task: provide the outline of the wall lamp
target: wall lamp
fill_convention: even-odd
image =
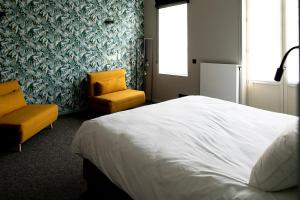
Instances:
[[[0,19],[5,16],[5,12],[1,11],[0,12]]]
[[[114,20],[112,19],[107,19],[103,22],[107,25],[115,23],[114,22]]]
[[[285,53],[285,54],[282,60],[279,68],[277,68],[277,69],[274,80],[278,82],[280,81],[284,71],[284,64],[286,60],[287,57],[291,51],[295,49],[299,49],[299,46],[295,46],[291,48]]]

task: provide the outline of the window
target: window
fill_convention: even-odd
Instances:
[[[285,9],[286,7],[285,18],[285,51],[299,44],[299,40],[298,35],[299,37],[298,20],[298,1],[296,0],[286,0]],[[288,83],[297,84],[299,81],[299,50],[295,49],[289,55],[286,61],[287,73],[287,79]]]
[[[248,0],[247,3],[247,64],[249,71],[249,79],[252,80],[269,81],[273,81],[275,73],[277,68],[280,64],[280,59],[282,54],[281,29],[281,0]]]
[[[247,55],[248,77],[251,80],[266,81],[274,81],[274,77],[276,70],[279,66],[283,55],[288,49],[299,44],[298,37],[298,0],[248,0],[247,3],[247,50]],[[299,79],[298,51],[294,50],[296,52],[291,52],[286,63],[287,69],[287,78],[289,83],[298,83]]]
[[[166,74],[183,76],[187,76],[187,40],[187,4],[178,5],[159,9],[159,74]]]

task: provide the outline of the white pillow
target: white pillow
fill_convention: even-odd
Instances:
[[[285,132],[281,135],[275,139],[275,140],[266,150],[256,163],[252,169],[250,177],[249,184],[265,191],[278,191],[292,187],[297,185],[298,176],[297,167],[297,152],[298,132],[296,129]]]

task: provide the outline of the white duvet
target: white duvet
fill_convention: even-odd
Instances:
[[[94,164],[117,185],[127,192],[133,199],[140,200],[231,200],[235,199],[244,200],[297,200],[296,188],[274,193],[264,192],[248,185],[251,170],[257,160],[277,136],[292,126],[297,126],[298,118],[293,116],[261,110],[221,100],[200,96],[188,96],[185,97],[100,117],[84,122],[76,134],[72,144],[72,151],[89,160]]]

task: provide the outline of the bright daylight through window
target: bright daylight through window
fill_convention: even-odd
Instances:
[[[166,74],[183,76],[187,76],[188,72],[187,71],[187,4],[178,5],[159,9],[159,74]]]
[[[299,45],[298,30],[298,0],[249,0],[247,3],[247,64],[249,71],[249,80],[268,81],[274,81],[274,75],[281,62],[281,59],[285,52],[294,46]],[[289,56],[285,65],[287,67],[286,74],[288,83],[299,83],[299,63],[298,50],[294,50]]]
[[[298,18],[298,0],[286,0],[285,30],[286,34],[285,41],[285,49],[286,51],[292,47],[298,45],[299,45],[299,39]],[[287,77],[288,83],[292,83],[296,84],[299,83],[299,50],[293,50],[295,51],[291,52],[286,62],[287,72]]]

